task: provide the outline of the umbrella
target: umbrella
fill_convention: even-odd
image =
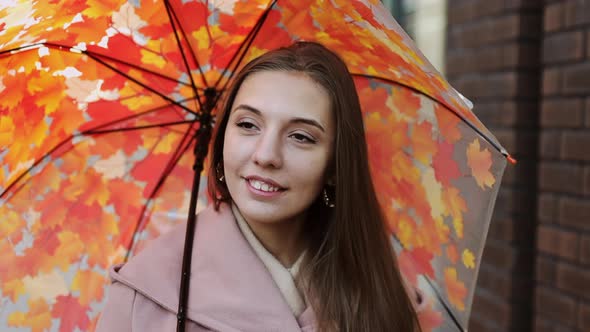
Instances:
[[[0,272],[0,326],[35,330],[92,330],[104,303],[108,267],[133,255],[149,241],[185,219],[206,204],[204,166],[210,134],[219,103],[234,73],[249,60],[269,50],[300,40],[316,40],[337,52],[346,62],[354,76],[362,104],[369,147],[371,169],[402,271],[409,282],[421,289],[428,307],[419,316],[425,331],[463,331],[467,325],[483,246],[503,170],[509,155],[472,112],[468,102],[436,72],[379,1],[196,0],[192,1],[36,1],[20,0],[0,3]],[[195,221],[188,217],[188,228]]]

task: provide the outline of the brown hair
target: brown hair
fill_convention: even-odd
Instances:
[[[335,126],[334,154],[327,175],[335,181],[335,186],[328,186],[335,208],[327,208],[319,196],[312,205],[304,228],[310,244],[303,272],[305,276],[307,293],[317,317],[318,327],[322,331],[420,331],[417,315],[407,294],[385,226],[385,218],[379,205],[369,171],[368,156],[360,104],[353,80],[344,62],[335,54],[320,44],[311,42],[297,42],[290,46],[268,52],[247,64],[235,77],[219,115],[213,141],[211,167],[209,174],[209,191],[217,209],[222,202],[232,199],[224,183],[218,180],[219,170],[217,166],[222,164],[224,139],[230,111],[240,86],[249,75],[262,71],[287,71],[303,73],[322,86],[329,93]]]

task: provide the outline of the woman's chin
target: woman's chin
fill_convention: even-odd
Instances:
[[[301,214],[296,211],[293,211],[293,204],[281,204],[277,202],[265,202],[250,200],[245,201],[234,201],[243,217],[248,221],[265,224],[274,224],[283,222],[291,219],[295,216]]]

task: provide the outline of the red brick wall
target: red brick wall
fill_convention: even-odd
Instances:
[[[590,331],[590,0],[449,0],[448,11],[447,76],[452,84],[476,104],[475,112],[519,162],[516,166],[508,166],[496,206],[485,250],[470,323],[471,331]]]
[[[543,5],[541,1],[515,0],[449,0],[448,6],[447,51],[447,76],[454,87],[475,103],[475,112],[497,137],[505,148],[513,154],[518,161],[517,165],[507,167],[496,206],[485,249],[474,300],[469,331],[529,331],[532,327],[534,279],[536,212],[538,177],[537,176],[541,79],[541,43],[543,36]]]
[[[590,331],[590,0],[555,0],[545,2],[544,13],[542,59],[543,74],[542,79],[542,98],[540,120],[539,171],[538,176],[537,249],[534,299],[535,307],[533,319],[535,331]]]

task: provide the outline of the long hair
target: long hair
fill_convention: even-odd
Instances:
[[[319,196],[310,208],[304,230],[309,238],[309,245],[302,272],[305,276],[306,295],[316,315],[318,327],[321,331],[420,331],[418,319],[399,272],[396,258],[386,230],[385,218],[378,202],[369,169],[367,149],[360,104],[353,80],[345,64],[337,55],[320,44],[311,42],[297,42],[290,46],[271,51],[248,63],[236,76],[227,94],[219,115],[212,145],[212,157],[209,175],[209,192],[217,209],[222,202],[231,200],[226,184],[218,180],[223,157],[224,136],[233,102],[241,85],[250,74],[263,71],[282,71],[303,73],[326,89],[331,99],[332,116],[335,121],[334,153],[326,176],[334,180],[335,186],[328,186],[335,207],[329,209]]]

